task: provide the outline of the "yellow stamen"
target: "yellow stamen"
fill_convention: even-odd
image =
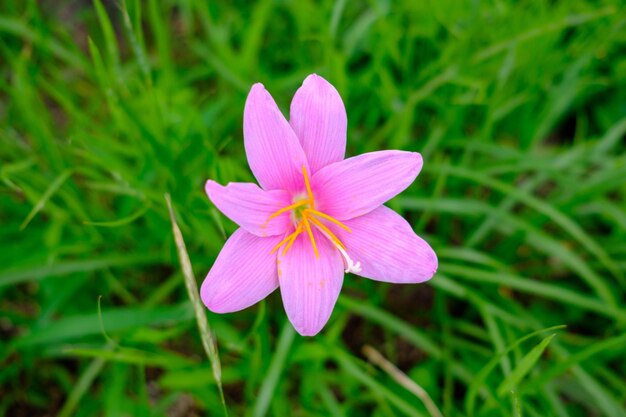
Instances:
[[[311,228],[308,220],[306,216],[303,217],[303,222],[304,224],[311,241],[312,245],[316,258],[319,258],[319,254]]]
[[[308,212],[332,222],[342,228],[349,232],[351,232],[351,230],[344,224],[332,217],[326,214],[311,208],[303,210],[305,213]]]
[[[306,169],[307,168],[303,165],[302,169],[306,187],[307,189],[307,193],[311,207],[314,207],[314,199],[312,191]]]
[[[336,244],[344,249],[346,249],[345,245],[336,237],[332,231],[325,226],[322,222],[313,217],[309,217],[309,220],[314,223],[319,227],[325,232],[326,232],[332,241]]]
[[[307,199],[299,200],[292,204],[278,210],[269,216],[262,227],[266,227],[270,220],[282,214],[296,209],[303,206],[307,207],[294,212],[292,219],[294,222],[300,220],[295,230],[278,243],[271,251],[272,254],[284,246],[282,253],[283,257],[293,245],[298,236],[306,230],[311,242],[316,258],[319,258],[319,253],[312,229],[312,224],[319,229],[321,233],[333,242],[340,251],[345,251],[346,247],[337,237],[320,219],[325,219],[344,229],[349,232],[352,232],[346,225],[334,218],[322,212],[315,210],[315,202],[306,167],[303,164],[302,171],[307,192]]]
[[[286,237],[273,248],[270,253],[274,253],[276,251],[284,244],[293,238],[295,241],[295,237],[301,232],[301,226],[297,226],[299,227],[292,233]]]
[[[309,202],[305,200],[301,200],[291,205],[285,207],[275,212],[271,215],[268,218],[265,223],[267,224],[270,220],[285,212],[289,211],[295,208],[299,207],[308,203]]]
[[[302,232],[302,223],[300,223],[297,228],[295,232],[291,234],[291,239],[287,244],[283,250],[282,256],[283,255],[284,256],[294,243],[299,234]]]

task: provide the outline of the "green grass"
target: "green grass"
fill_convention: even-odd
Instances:
[[[309,1],[212,2],[187,0],[36,2],[2,1],[0,16],[0,416],[151,416],[224,415],[216,375],[220,379],[229,416],[431,416],[421,400],[366,356],[362,348],[372,346],[427,393],[444,416],[626,416],[626,139],[626,17],[620,0],[597,1],[327,1],[320,5]],[[250,84],[263,81],[286,114],[291,97],[306,75],[315,72],[330,80],[343,95],[349,118],[348,155],[389,148],[422,152],[425,170],[408,190],[390,202],[438,252],[441,270],[427,285],[393,286],[348,275],[341,298],[325,330],[314,338],[301,338],[288,326],[278,293],[239,314],[218,315],[198,309],[186,257],[199,284],[234,227],[204,196],[203,181],[252,181],[242,146],[242,112]],[[174,215],[171,219],[164,195],[170,194]],[[172,227],[182,233],[175,242]]]

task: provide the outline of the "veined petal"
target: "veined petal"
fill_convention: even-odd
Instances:
[[[344,273],[342,260],[339,253],[323,235],[314,229],[312,232],[319,252],[319,258],[315,257],[309,236],[305,233],[301,233],[287,253],[283,257],[281,253],[278,257],[278,272],[282,299],[288,317],[294,327],[301,335],[312,336],[318,333],[328,321],[342,287]]]
[[[218,313],[227,313],[241,310],[250,306],[263,299],[276,289],[278,285],[278,281],[276,265],[276,254],[270,254],[273,247],[281,240],[282,236],[260,237],[255,236],[240,228],[228,239],[204,281],[200,290],[202,301],[212,311]]]
[[[282,235],[287,231],[290,226],[289,212],[282,214],[268,221],[269,216],[282,208],[291,204],[291,196],[287,191],[279,190],[264,191],[254,183],[231,183],[223,186],[214,181],[210,180],[206,184],[205,189],[209,198],[221,212],[248,232],[261,237],[267,236]]]
[[[363,215],[373,210],[401,192],[412,183],[419,173],[422,167],[422,158],[420,154],[412,152],[390,150],[367,153],[328,165],[313,175],[311,183],[319,210],[339,220],[346,220]]]
[[[353,260],[361,263],[361,271],[357,275],[380,281],[395,283],[419,283],[430,279],[436,271],[438,266],[437,256],[427,242],[417,236],[407,221],[390,208],[382,206],[365,215],[344,222],[351,229],[351,233],[337,227],[333,228],[337,236],[346,247],[347,252]]]
[[[253,85],[247,98],[244,113],[244,144],[249,165],[255,177],[263,189],[268,190],[281,189],[291,191],[301,190],[303,186],[302,167],[308,165],[304,152],[293,130],[278,108],[272,97],[265,89],[262,84],[258,83]]]
[[[302,85],[295,94],[291,103],[290,114],[290,123],[303,148],[309,163],[312,174],[330,163],[341,161],[345,155],[347,130],[347,117],[344,104],[337,90],[325,79],[315,74],[311,74],[304,81]]]

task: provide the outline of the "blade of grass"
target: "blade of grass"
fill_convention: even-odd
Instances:
[[[525,341],[540,334],[547,332],[565,328],[565,325],[560,325],[539,330],[526,335],[518,339],[507,347],[504,351],[497,353],[479,372],[475,374],[474,378],[468,388],[468,392],[465,398],[465,412],[470,417],[474,415],[474,408],[479,389],[483,386],[488,375],[500,362],[503,356],[507,354]]]
[[[581,307],[608,317],[616,317],[622,320],[626,320],[626,311],[606,304],[599,300],[584,294],[581,294],[575,291],[555,285],[542,282],[536,279],[530,279],[503,272],[493,272],[481,269],[458,265],[444,263],[440,265],[440,270],[450,275],[471,280],[476,282],[496,284],[510,287],[520,291],[559,301],[559,302]]]
[[[501,192],[536,210],[544,215],[560,226],[563,230],[567,232],[591,253],[611,271],[618,279],[623,280],[623,275],[616,266],[614,262],[608,255],[605,250],[576,223],[551,205],[519,189],[514,186],[461,167],[443,166],[431,167],[429,169],[443,170],[451,175],[467,179]],[[615,304],[612,298],[609,290],[605,287],[603,282],[595,280],[590,282],[602,297],[606,301],[611,304]]]
[[[337,362],[345,372],[367,387],[382,398],[392,404],[405,415],[415,417],[423,417],[424,415],[411,404],[396,394],[396,393],[364,371],[358,364],[357,360],[347,353],[339,350],[333,356]]]
[[[597,10],[592,13],[587,13],[569,16],[564,17],[561,21],[554,22],[540,27],[533,28],[525,32],[519,34],[510,39],[504,40],[496,44],[490,46],[476,53],[474,59],[477,63],[484,60],[488,59],[497,54],[508,49],[512,45],[518,45],[522,43],[527,42],[537,37],[543,36],[552,32],[559,31],[567,28],[581,25],[607,16],[618,12],[614,6],[609,6],[602,9]]]
[[[94,358],[82,374],[74,386],[63,406],[57,415],[57,417],[69,417],[74,413],[82,398],[89,389],[102,370],[106,362],[106,359],[102,357]]]
[[[580,363],[588,359],[593,356],[610,349],[615,349],[626,345],[626,333],[618,336],[595,343],[580,351],[553,365],[531,380],[520,389],[521,394],[537,390],[556,378],[557,376],[562,374],[575,365]]]
[[[103,34],[105,45],[106,53],[109,65],[112,69],[118,84],[122,83],[121,69],[120,65],[119,52],[115,32],[108,15],[100,0],[93,0],[93,5],[96,11],[97,17]]]
[[[444,417],[428,393],[423,388],[401,371],[392,363],[385,358],[382,354],[370,346],[367,345],[363,347],[363,352],[371,362],[377,365],[393,378],[396,382],[420,399],[432,417]]]
[[[266,415],[280,377],[284,369],[289,352],[295,336],[295,332],[290,322],[286,320],[277,343],[276,351],[271,361],[267,375],[260,388],[257,399],[254,405],[252,413],[252,417],[263,417]]]
[[[122,255],[114,254],[96,259],[84,260],[61,262],[49,265],[33,266],[24,268],[8,270],[0,274],[0,288],[29,281],[37,281],[51,277],[57,277],[76,273],[80,273],[96,271],[102,269],[135,265],[148,265],[158,263],[163,258],[153,254],[142,254]]]
[[[120,332],[148,325],[169,325],[190,320],[194,316],[188,303],[148,309],[144,308],[130,308],[126,307],[109,309],[102,312],[102,317],[108,332]],[[33,328],[29,333],[15,340],[15,346],[19,348],[31,348],[58,343],[66,343],[70,340],[102,333],[98,325],[99,319],[97,314],[88,314],[84,313],[68,316],[40,327]]]
[[[101,227],[118,227],[126,225],[130,223],[143,216],[152,207],[152,203],[148,201],[146,205],[130,215],[126,217],[117,220],[100,222],[86,221],[82,223],[86,224]]]
[[[523,378],[529,373],[541,356],[549,344],[552,339],[556,334],[552,334],[545,338],[522,358],[509,375],[502,381],[497,390],[498,396],[503,396],[515,389]]]
[[[177,224],[169,194],[165,194],[165,198],[168,209],[179,260],[189,298],[193,307],[200,335],[205,352],[211,364],[214,376],[223,408],[223,414],[228,417],[228,413],[221,381],[221,366],[215,337],[209,325],[206,315],[204,306],[200,299],[197,285],[181,231]]]
[[[72,170],[65,170],[54,180],[42,195],[40,199],[36,203],[20,226],[20,231],[24,230],[37,213],[43,209],[46,203],[68,178],[72,174]]]

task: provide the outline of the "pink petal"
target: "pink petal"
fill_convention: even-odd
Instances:
[[[209,198],[221,212],[248,232],[261,237],[285,234],[291,224],[289,212],[282,214],[268,221],[269,217],[280,209],[291,204],[291,197],[288,192],[280,190],[264,191],[255,184],[249,183],[230,183],[225,187],[214,181],[210,180],[206,184],[205,188]]]
[[[306,232],[300,235],[286,255],[282,257],[282,248],[278,258],[278,272],[283,303],[288,317],[296,330],[303,336],[312,336],[318,333],[327,322],[331,314],[341,289],[344,275],[342,262],[339,252],[318,232],[314,230],[314,236],[319,252],[319,258],[315,257],[309,237]]]
[[[293,129],[301,143],[310,165],[311,173],[314,173],[326,165],[343,160],[346,147],[347,123],[346,111],[342,100],[336,89],[327,81],[316,74],[308,76],[293,97],[290,112],[290,123]]]
[[[437,256],[429,244],[415,234],[408,222],[398,214],[388,207],[382,206],[365,215],[344,222],[351,229],[351,233],[339,228],[333,228],[340,241],[346,246],[347,252],[354,262],[360,262],[362,270],[358,275],[380,281],[396,283],[419,283],[430,279],[436,271],[438,266]]]
[[[275,236],[262,238],[253,235],[240,228],[228,239],[204,281],[201,287],[201,298],[205,305],[212,311],[218,313],[227,313],[241,310],[250,306],[263,299],[276,289],[278,285],[275,253],[270,253],[275,245],[280,242],[283,236]]]
[[[303,187],[302,167],[308,165],[304,152],[293,130],[278,108],[272,97],[265,89],[262,84],[256,83],[251,89],[247,99],[244,111],[244,144],[249,164],[252,171],[262,188],[266,190],[280,189],[292,191],[300,191]]]
[[[321,211],[340,220],[346,220],[366,214],[384,203],[401,192],[413,182],[422,168],[422,158],[420,154],[412,152],[389,150],[362,154],[324,167],[313,176],[311,181],[317,207]]]

